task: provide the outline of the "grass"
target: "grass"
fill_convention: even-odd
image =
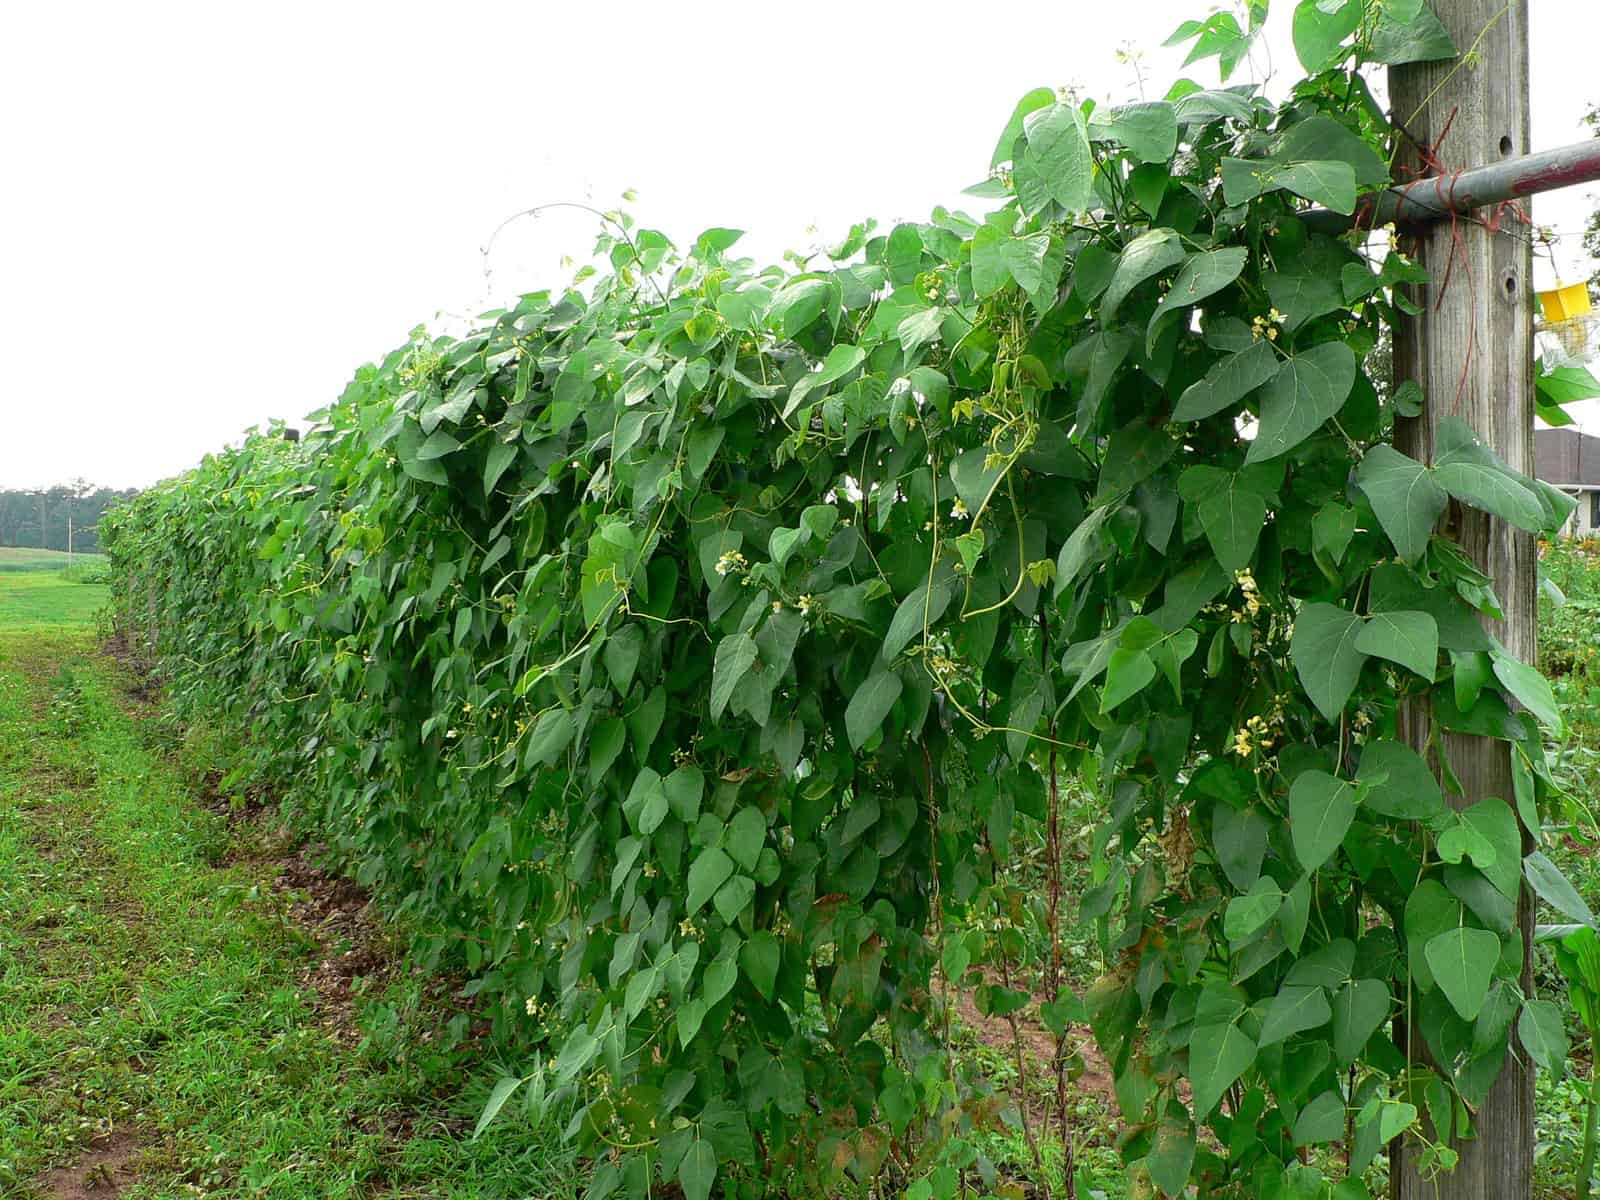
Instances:
[[[70,556],[61,551],[22,547],[0,547],[0,573],[10,573],[34,571],[61,571],[79,564],[104,564],[105,556],[98,554],[77,554]]]
[[[342,957],[346,944],[304,924],[304,897],[284,887],[252,829],[198,803],[175,739],[151,710],[131,711],[123,671],[95,651],[81,598],[51,611],[67,592],[4,581],[0,589],[0,1195],[12,1200],[54,1197],[67,1179],[133,1200],[204,1196],[228,1200],[305,1200],[309,1197],[462,1200],[574,1196],[582,1175],[555,1132],[504,1119],[476,1143],[468,1135],[494,1075],[493,1048],[473,1039],[458,1002],[404,971],[351,982],[362,995],[341,1007],[316,982],[319,968]],[[23,606],[33,623],[15,623]]]
[[[59,629],[92,625],[97,612],[109,601],[109,588],[101,584],[70,579],[64,570],[7,570],[0,565],[0,631]],[[16,550],[0,550],[0,554],[15,554]]]

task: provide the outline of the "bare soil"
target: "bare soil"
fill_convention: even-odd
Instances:
[[[38,1189],[49,1200],[104,1200],[121,1195],[137,1176],[135,1161],[141,1144],[137,1134],[124,1130],[119,1130],[89,1147],[75,1164],[48,1172],[38,1183]]]

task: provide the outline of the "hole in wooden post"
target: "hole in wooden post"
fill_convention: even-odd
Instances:
[[[1514,146],[1513,140],[1510,135],[1505,135],[1500,139],[1499,146],[1499,150],[1502,157],[1511,156]]]
[[[1515,274],[1509,273],[1504,278],[1503,285],[1508,299],[1515,299],[1518,288],[1518,281]]]

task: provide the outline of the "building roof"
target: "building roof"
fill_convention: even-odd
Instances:
[[[1535,474],[1540,480],[1557,485],[1600,485],[1600,438],[1584,434],[1570,428],[1535,430]]]

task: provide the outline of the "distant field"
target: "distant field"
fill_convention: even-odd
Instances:
[[[108,602],[109,588],[93,583],[74,582],[59,570],[5,568],[0,565],[0,628],[85,626],[93,623],[96,613]],[[17,553],[12,550],[0,550],[0,554]]]
[[[0,573],[40,571],[59,571],[68,565],[68,555],[62,551],[15,547],[0,547]],[[104,562],[104,556],[99,554],[80,554],[72,555],[74,565]]]

